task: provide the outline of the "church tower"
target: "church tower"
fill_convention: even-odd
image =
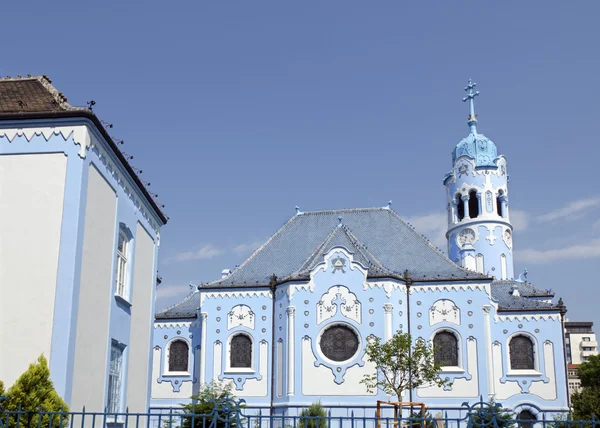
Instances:
[[[463,267],[500,279],[514,279],[512,248],[512,226],[510,222],[508,204],[507,169],[506,158],[502,155],[498,156],[495,144],[482,134],[477,133],[477,119],[474,108],[474,98],[479,95],[479,91],[474,91],[476,84],[470,80],[466,89],[468,95],[462,100],[469,103],[468,125],[470,129],[469,135],[457,144],[452,155],[453,169],[443,178],[446,187],[448,218],[448,230],[446,234],[448,241],[448,254],[451,259]]]

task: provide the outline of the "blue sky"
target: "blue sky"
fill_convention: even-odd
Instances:
[[[238,1],[168,2],[12,2],[3,6],[1,75],[47,74],[74,106],[94,98],[98,117],[114,124],[111,134],[126,141],[124,147],[165,206],[171,220],[162,233],[158,309],[188,294],[188,283],[215,280],[224,268],[234,268],[293,215],[296,204],[305,210],[382,206],[392,199],[394,209],[440,246],[446,224],[443,176],[450,168],[452,147],[467,134],[467,106],[460,102],[467,79],[473,77],[482,95],[475,101],[480,131],[493,139],[508,161],[517,273],[527,268],[532,284],[564,297],[570,319],[600,321],[597,309],[600,283],[600,194],[597,162],[600,150],[596,127],[600,117],[599,2],[511,2],[295,1]]]

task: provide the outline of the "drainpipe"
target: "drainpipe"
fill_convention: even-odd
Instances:
[[[276,316],[275,310],[276,306],[275,301],[275,294],[277,281],[277,277],[273,274],[273,275],[270,279],[269,285],[272,295],[272,335],[271,342],[272,340],[271,363],[271,390],[270,411],[271,421],[274,414],[274,404],[276,379],[275,370],[276,370],[275,363],[276,348],[275,335],[275,322]]]
[[[406,269],[404,273],[405,282],[407,290],[406,300],[407,304],[407,331],[409,335],[411,334],[410,313],[410,288],[412,283],[412,279],[410,273]],[[412,365],[411,361],[412,357],[412,342],[409,348],[409,401],[412,402],[413,400],[412,375]],[[399,401],[402,397],[398,397]],[[412,413],[412,406],[411,408],[411,415]]]
[[[562,298],[559,298],[557,305],[560,310],[561,322],[561,333],[563,348],[563,352],[565,375],[565,382],[567,397],[567,404],[570,410],[571,407],[569,390],[568,383],[569,379],[568,372],[568,363],[566,353],[566,345],[565,334],[564,321],[564,317],[567,311],[566,307],[563,302]]]

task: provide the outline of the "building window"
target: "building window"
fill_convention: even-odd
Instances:
[[[169,372],[188,372],[189,350],[189,346],[185,341],[181,340],[176,340],[170,343],[169,350],[169,355],[168,366]]]
[[[468,203],[469,213],[470,218],[474,218],[478,217],[479,213],[479,200],[477,196],[477,192],[473,189],[469,194],[469,199]]]
[[[345,325],[335,325],[326,329],[321,336],[320,341],[320,347],[321,351],[325,357],[332,361],[339,362],[347,361],[354,357],[359,347],[359,338],[353,329]]]
[[[445,331],[443,331],[436,334],[433,340],[434,350],[434,362],[442,366],[458,366],[458,341],[456,336],[452,333]]]
[[[127,287],[128,275],[128,266],[130,239],[125,231],[122,227],[119,231],[117,250],[116,271],[115,279],[116,277],[116,294],[126,299],[128,291]]]
[[[248,335],[244,334],[237,334],[231,339],[230,348],[230,368],[252,368],[252,341]]]
[[[533,422],[537,420],[535,416],[528,410],[522,410],[518,415],[519,426],[522,428],[530,428],[533,426]]]
[[[510,362],[512,370],[534,370],[534,353],[533,342],[528,337],[521,335],[513,337],[510,341],[509,346]]]
[[[121,393],[122,389],[121,384],[122,378],[123,354],[125,347],[113,339],[111,345],[111,350],[109,372],[109,382],[108,389],[107,408],[109,413],[118,413],[121,409]]]
[[[590,338],[588,337],[584,337],[583,336],[582,341],[587,342],[591,341],[590,340]]]
[[[465,215],[465,211],[463,202],[461,199],[461,195],[457,193],[456,197],[457,213],[458,221],[464,220],[463,219]]]

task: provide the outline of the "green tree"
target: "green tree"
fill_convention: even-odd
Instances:
[[[573,419],[578,420],[590,420],[593,418],[600,418],[600,355],[596,355],[590,357],[588,362],[581,364],[578,369],[578,376],[581,381],[582,390],[573,394],[571,398],[571,402],[573,409]]]
[[[50,372],[46,358],[42,354],[35,363],[31,363],[29,367],[5,393],[6,399],[0,403],[3,413],[8,412],[8,421],[7,428],[17,428],[17,410],[21,410],[18,427],[39,426],[45,428],[51,428],[68,425],[68,415],[61,415],[60,412],[68,412],[69,408],[55,390],[53,383],[50,378]],[[52,412],[58,412],[58,414],[49,414]],[[0,390],[4,390],[2,384]]]
[[[327,417],[327,413],[325,409],[320,402],[316,402],[309,407],[302,410],[299,417],[297,427],[300,428],[328,428]]]
[[[376,367],[376,373],[364,376],[361,382],[366,385],[368,393],[378,389],[389,395],[395,395],[400,399],[402,392],[410,388],[416,388],[427,385],[436,385],[441,387],[452,384],[447,380],[440,378],[441,366],[434,361],[434,350],[432,344],[419,338],[414,343],[410,334],[397,331],[389,341],[385,342],[377,337],[369,341],[366,348],[366,353],[368,357],[368,361],[374,363]]]
[[[181,424],[182,428],[202,428],[210,425],[213,428],[235,427],[239,415],[233,412],[228,413],[223,408],[223,403],[227,398],[234,399],[232,392],[233,388],[231,384],[226,384],[213,381],[213,382],[203,385],[198,393],[192,397],[192,403],[182,404],[184,415],[181,420]],[[168,421],[165,426],[171,426],[170,423],[176,421]],[[228,425],[225,421],[225,418],[229,420]],[[211,425],[214,420],[215,425]]]

